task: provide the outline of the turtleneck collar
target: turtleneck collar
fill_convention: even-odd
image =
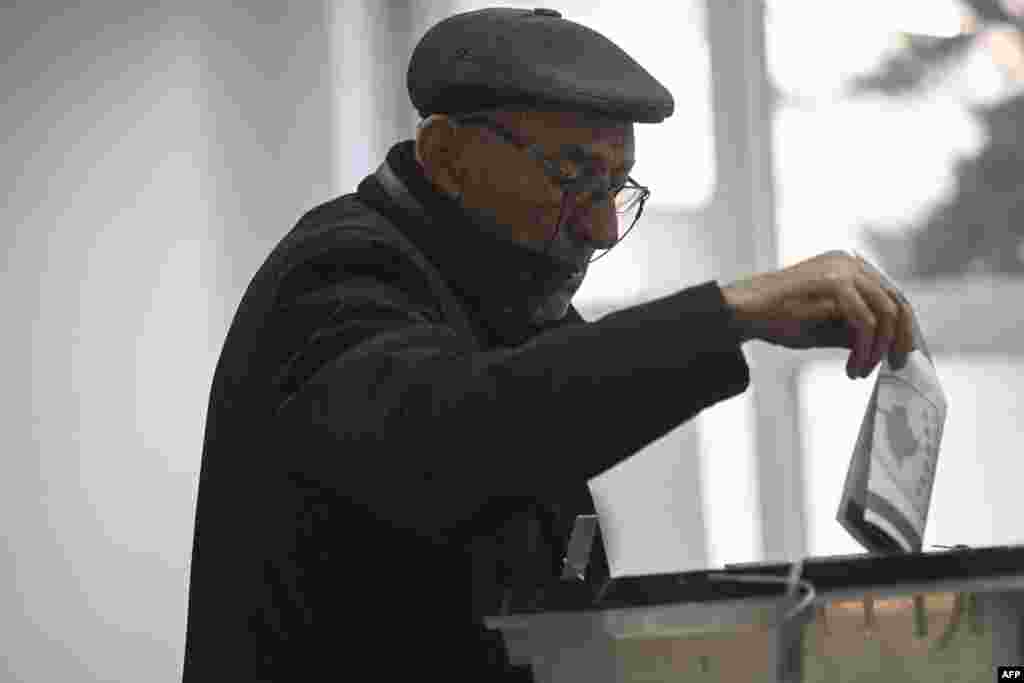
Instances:
[[[455,292],[472,309],[500,344],[515,345],[548,328],[583,320],[572,306],[561,320],[538,324],[532,321],[531,314],[552,292],[571,278],[577,269],[551,256],[535,251],[480,226],[457,202],[434,186],[424,174],[414,155],[414,141],[409,140],[394,144],[376,173],[366,177],[358,186],[358,198],[383,214],[432,262]]]

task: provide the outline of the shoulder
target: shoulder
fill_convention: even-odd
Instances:
[[[268,260],[274,264],[271,269],[275,274],[275,302],[287,301],[310,291],[339,284],[346,280],[371,278],[403,290],[409,294],[429,295],[436,287],[428,271],[430,267],[426,260],[388,219],[363,202],[354,194],[349,194],[317,206],[303,215],[296,225],[276,247]]]
[[[300,298],[319,291],[318,299],[325,299],[342,294],[354,286],[363,291],[369,286],[378,291],[390,291],[396,300],[406,301],[430,319],[450,326],[461,334],[475,335],[464,304],[451,289],[445,277],[387,216],[353,193],[342,196],[311,209],[276,247],[265,265],[266,271],[261,277],[271,312],[288,308]]]
[[[303,254],[316,253],[330,247],[362,247],[375,246],[405,252],[415,261],[416,250],[389,219],[352,193],[321,204],[305,213],[291,231],[280,243],[276,251]]]

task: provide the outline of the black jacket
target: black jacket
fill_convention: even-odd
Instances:
[[[468,227],[456,203],[434,190],[413,157],[413,142],[394,145],[380,169],[362,181],[357,190],[308,211],[256,272],[233,319],[213,378],[198,488],[183,683],[328,680],[403,680],[438,675],[445,680],[530,680],[508,666],[499,634],[484,629],[481,618],[499,612],[504,584],[543,581],[556,577],[573,517],[594,510],[585,483],[717,402],[745,391],[750,375],[719,287],[713,281],[585,323],[574,308],[562,321],[539,328],[531,324],[524,301],[560,270],[547,256]]]

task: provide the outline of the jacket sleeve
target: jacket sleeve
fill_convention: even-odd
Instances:
[[[282,400],[269,427],[290,473],[332,490],[392,524],[434,539],[455,531],[498,496],[541,496],[579,483],[606,470],[715,403],[746,391],[750,372],[718,284],[713,281],[605,316],[599,321],[569,325],[542,333],[522,346],[481,352],[433,313],[410,276],[371,276],[365,268],[338,268],[330,278],[306,278],[310,284],[279,298],[275,316],[317,321],[315,330],[277,374]]]

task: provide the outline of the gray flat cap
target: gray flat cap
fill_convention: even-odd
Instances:
[[[552,111],[577,111],[622,121],[658,124],[673,113],[675,103],[670,92],[616,44],[594,30],[561,17],[557,10],[490,8],[458,14],[442,20],[427,31],[416,46],[410,60],[407,83],[411,101],[422,118],[437,113],[453,115],[500,107]]]

